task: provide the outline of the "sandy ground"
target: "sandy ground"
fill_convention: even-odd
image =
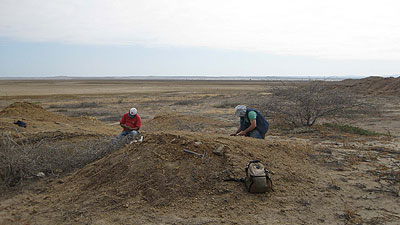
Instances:
[[[113,137],[121,131],[118,122],[121,115],[134,105],[143,119],[143,142],[132,143],[82,168],[57,177],[51,176],[26,182],[3,193],[0,199],[0,224],[400,224],[400,155],[399,151],[400,115],[399,99],[393,96],[368,96],[369,100],[378,102],[382,113],[345,122],[353,125],[388,135],[374,136],[363,136],[344,133],[322,127],[308,132],[282,132],[274,126],[273,118],[267,117],[272,123],[271,129],[265,140],[259,140],[228,136],[237,126],[238,119],[233,116],[233,107],[238,104],[256,105],[260,101],[267,101],[271,88],[279,86],[281,82],[241,81],[92,81],[79,80],[55,81],[1,81],[0,82],[0,132],[31,140],[50,138],[54,141],[73,142],[81,141],[97,135]],[[244,176],[244,168],[251,159],[260,159],[273,172],[274,192],[263,194],[251,194],[246,192],[242,184],[233,182],[223,182],[227,178],[239,178]],[[207,157],[201,158],[185,154],[184,149],[205,153]],[[28,128],[15,127],[14,120],[22,120],[28,123]],[[221,145],[224,150],[223,157],[212,153]]]

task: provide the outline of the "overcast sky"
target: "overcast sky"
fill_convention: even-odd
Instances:
[[[363,76],[376,75],[387,76],[400,74],[400,1],[392,0],[281,0],[277,1],[259,0],[164,0],[84,0],[0,0],[0,76],[96,75],[100,76],[111,75],[359,75]]]

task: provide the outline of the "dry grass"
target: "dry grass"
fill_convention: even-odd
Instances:
[[[361,218],[354,209],[351,209],[347,207],[345,207],[344,213],[344,217],[346,221],[345,225],[346,224],[362,224],[362,222],[363,222]]]
[[[216,108],[233,108],[237,106],[238,104],[239,106],[239,103],[233,102],[224,101],[219,103],[213,106]]]
[[[10,187],[15,186],[25,180],[32,179],[39,176],[57,175],[83,166],[100,158],[109,153],[117,147],[112,145],[109,137],[101,137],[78,143],[62,142],[56,142],[43,139],[38,142],[24,140],[20,141],[6,134],[2,134],[0,144],[0,186],[5,187]]]
[[[98,103],[94,102],[81,102],[79,103],[73,104],[55,105],[50,105],[49,108],[52,109],[56,109],[60,108],[65,109],[82,109],[93,108],[97,108],[101,106]]]
[[[194,100],[181,100],[180,101],[176,101],[176,102],[172,104],[174,105],[193,105],[198,104],[201,102]]]

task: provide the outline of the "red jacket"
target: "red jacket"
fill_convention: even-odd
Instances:
[[[128,114],[130,113],[125,113],[122,117],[120,121],[120,124],[124,124],[132,128],[138,127],[136,128],[140,129],[141,125],[141,119],[139,115],[137,113],[136,116],[134,118],[130,118]],[[124,131],[126,131],[129,129],[123,128]]]

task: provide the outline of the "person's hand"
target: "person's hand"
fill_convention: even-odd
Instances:
[[[243,131],[240,132],[236,135],[240,136],[244,136],[246,133]]]

